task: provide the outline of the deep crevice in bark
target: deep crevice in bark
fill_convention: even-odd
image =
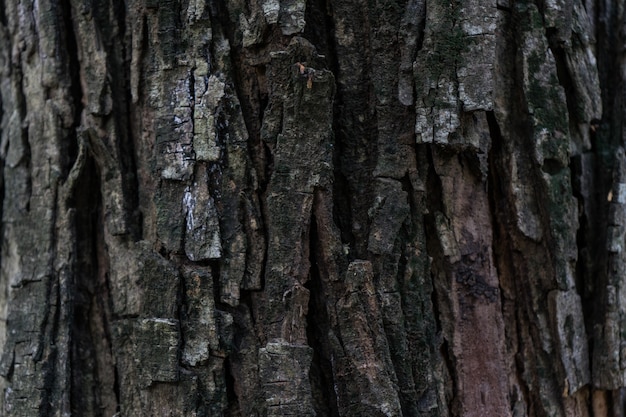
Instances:
[[[247,146],[248,157],[252,163],[250,169],[254,170],[256,179],[255,184],[257,189],[250,189],[249,193],[254,193],[259,203],[259,215],[263,225],[267,225],[267,211],[265,203],[265,196],[273,170],[273,156],[270,148],[261,138],[260,133],[264,112],[269,102],[269,93],[266,88],[267,82],[265,74],[267,62],[259,62],[251,63],[256,52],[251,52],[249,48],[245,48],[235,39],[238,35],[237,26],[232,24],[229,17],[230,11],[226,3],[214,2],[210,6],[210,13],[212,29],[215,38],[217,33],[222,32],[230,45],[229,55],[232,66],[229,73],[233,81],[232,90],[238,99],[245,127],[248,135]],[[260,276],[260,292],[265,288],[265,268],[267,261],[267,245],[265,247]],[[246,297],[251,310],[251,317],[254,310],[252,293],[247,290],[241,289],[240,302],[246,303],[242,298]],[[227,120],[218,120],[218,127],[227,133]],[[267,227],[262,227],[263,239],[268,243],[268,232]],[[211,58],[216,57],[215,51],[211,50]],[[224,159],[219,163],[226,164],[228,159]],[[273,35],[265,33],[264,39]],[[217,136],[223,137],[221,130]],[[225,117],[224,113],[220,113],[220,117]],[[249,183],[245,188],[251,188]]]
[[[442,210],[441,203],[442,205],[441,194],[442,186],[438,176],[434,171],[431,146],[429,145],[416,145],[417,152],[422,154],[422,159],[427,162],[427,166],[422,168],[427,171],[425,175],[426,179],[426,202],[427,213],[424,214],[424,226],[426,251],[431,259],[431,266],[428,279],[434,284],[436,282],[435,272],[433,266],[435,262],[435,257],[439,255],[440,251],[439,242],[435,241],[436,231],[434,212]],[[433,315],[437,329],[442,329],[442,310],[440,306],[439,297],[436,286],[433,285],[431,296],[431,300],[433,308]]]
[[[342,243],[347,244],[351,247],[354,247],[354,236],[351,227],[352,219],[351,212],[352,212],[349,195],[347,179],[344,176],[339,169],[335,169],[333,187],[333,220],[339,231]],[[337,156],[336,160],[340,160],[340,156]],[[354,255],[351,255],[350,259],[354,259]]]
[[[425,190],[415,190],[409,174],[402,178],[402,188],[408,195],[410,210],[407,227],[400,230],[406,233],[398,267],[398,277],[404,326],[410,370],[412,386],[406,387],[400,394],[401,405],[403,414],[410,417],[423,415],[423,411],[438,403],[435,397],[436,388],[432,382],[439,344],[439,333],[441,329],[437,328],[436,317],[438,313],[428,259],[425,246],[424,223],[424,202],[421,195]],[[414,157],[419,160],[423,157],[416,148]],[[419,248],[420,254],[414,253]]]
[[[332,129],[334,138],[333,155],[333,220],[339,231],[342,243],[354,247],[354,236],[352,232],[352,209],[350,201],[349,182],[342,169],[342,161],[344,157],[344,151],[343,144],[339,139],[338,133],[341,129],[338,120],[341,113],[341,96],[340,91],[337,87],[333,103],[333,124]],[[334,36],[335,32],[335,26],[332,14],[332,5],[330,0],[308,0],[306,8],[307,15],[304,36],[316,47],[318,54],[324,55],[326,66],[334,75],[336,81],[339,77],[339,67]],[[322,27],[321,31],[316,25],[308,24],[310,22],[321,22]]]
[[[133,137],[132,121],[131,117],[132,111],[132,101],[130,79],[130,71],[131,59],[127,56],[126,44],[124,40],[126,29],[126,7],[122,1],[114,2],[112,7],[116,20],[115,24],[119,32],[116,37],[109,36],[112,44],[108,46],[107,61],[107,72],[110,76],[111,99],[113,100],[114,117],[114,126],[117,133],[117,146],[119,151],[126,210],[125,214],[131,236],[134,241],[140,240],[143,233],[142,228],[143,224],[142,217],[139,207],[139,180],[137,174],[136,138]]]
[[[228,309],[229,306],[221,302],[221,294],[220,271],[220,264],[219,260],[208,260],[210,261],[196,262],[195,265],[207,267],[209,268],[213,282],[213,295],[215,306],[217,310],[223,310]]]
[[[317,232],[317,223],[314,215],[312,216],[310,225],[309,244],[309,255],[310,265],[309,279],[305,285],[309,292],[308,312],[306,317],[307,323],[307,343],[313,350],[313,356],[309,376],[313,398],[313,404],[315,411],[319,417],[338,417],[339,413],[334,389],[335,383],[333,376],[333,365],[330,359],[332,354],[329,350],[328,335],[330,327],[327,311],[327,301],[324,295],[323,285],[317,264],[317,247],[319,238]]]
[[[616,161],[615,157],[617,148],[624,145],[623,136],[623,100],[624,82],[621,75],[623,54],[617,53],[624,43],[624,32],[613,28],[622,27],[622,23],[614,10],[606,10],[616,3],[600,1],[596,3],[597,7],[596,35],[597,41],[595,50],[603,109],[601,122],[593,127],[592,134],[593,169],[590,187],[593,191],[590,204],[596,209],[594,218],[589,220],[591,224],[589,231],[591,240],[589,259],[593,260],[591,275],[585,277],[591,290],[587,300],[583,299],[588,329],[593,329],[593,326],[602,325],[604,321],[607,278],[607,254],[605,250],[607,242],[607,228],[609,220],[609,204],[607,196],[613,185],[613,172]],[[610,408],[613,409],[616,398],[616,390],[606,391]],[[589,352],[593,359],[595,345],[602,342],[589,337]],[[622,415],[619,410],[609,410],[609,414]],[[594,360],[591,364],[593,370]]]
[[[345,19],[342,23],[346,26],[355,28],[354,44],[349,50],[343,43],[346,35],[338,32],[333,21],[329,26],[332,31],[332,40],[329,44],[333,54],[331,61],[337,63],[332,65],[337,87],[334,102],[333,132],[335,139],[335,171],[340,172],[345,180],[346,189],[334,193],[334,199],[347,198],[348,204],[335,201],[335,206],[350,208],[347,229],[343,220],[336,225],[341,226],[342,239],[350,235],[351,252],[355,258],[367,259],[367,237],[369,233],[369,220],[368,211],[374,199],[373,176],[378,152],[377,133],[378,127],[374,108],[371,100],[374,96],[370,70],[371,65],[369,33],[368,12],[366,7],[362,8],[358,14],[344,14],[347,4],[340,1],[331,4],[334,20],[339,13]]]
[[[512,270],[514,262],[511,253],[514,249],[512,248],[509,234],[511,225],[507,205],[509,200],[507,197],[506,182],[510,180],[505,174],[508,170],[502,165],[506,158],[505,150],[503,147],[504,141],[495,113],[491,111],[486,114],[490,132],[491,142],[488,159],[488,196],[493,228],[493,261],[499,278],[502,316],[505,321],[505,334],[507,341],[507,356],[516,358],[515,365],[516,374],[510,377],[517,382],[516,386],[520,389],[523,398],[517,398],[512,401],[528,404],[532,402],[528,387],[523,378],[524,371],[522,359],[519,352],[524,348],[520,343],[522,339],[520,328],[521,323],[517,309],[513,312],[508,310],[515,307],[516,300],[514,294],[520,290],[516,284],[515,274]],[[518,345],[514,345],[513,341],[518,341]]]
[[[621,76],[623,54],[615,52],[621,51],[626,34],[614,28],[623,27],[620,18],[614,10],[609,10],[616,4],[610,1],[597,1],[597,15],[596,30],[597,41],[596,46],[596,57],[602,101],[603,112],[601,124],[597,131],[597,140],[593,142],[594,150],[599,157],[603,170],[599,180],[604,185],[610,184],[610,179],[612,175],[612,157],[614,156],[614,150],[622,141],[622,121],[624,81]],[[611,164],[607,166],[607,158]]]
[[[337,62],[332,35],[335,30],[333,20],[329,10],[331,6],[329,0],[307,0],[305,12],[305,20],[304,37],[314,45],[318,54],[325,56],[326,67],[336,76],[337,74]]]
[[[224,362],[225,382],[226,394],[226,398],[228,407],[224,412],[225,417],[236,417],[242,415],[239,407],[239,400],[235,390],[235,381],[234,377],[232,373],[231,365],[231,361],[230,357],[227,357]]]
[[[592,277],[597,277],[601,272],[594,267],[594,260],[601,259],[602,255],[598,249],[605,246],[601,243],[605,240],[597,237],[605,235],[594,224],[598,219],[598,215],[589,217],[584,206],[589,205],[595,210],[595,201],[586,201],[583,189],[584,173],[583,159],[586,155],[575,155],[570,158],[570,164],[573,196],[577,199],[579,210],[579,226],[576,235],[576,243],[578,254],[575,273],[575,282],[577,291],[580,295],[589,344],[590,357],[593,351],[593,339],[592,334],[594,310],[593,299],[593,284]]]
[[[62,409],[62,400],[57,389],[59,384],[67,377],[65,369],[58,369],[59,349],[63,349],[68,348],[58,341],[60,327],[64,324],[61,320],[62,311],[61,294],[59,274],[55,274],[54,276],[45,278],[46,292],[46,317],[43,321],[39,333],[40,337],[38,350],[34,358],[36,362],[41,362],[41,371],[44,376],[41,391],[39,414],[42,417],[46,417],[53,414],[55,410]],[[65,363],[68,368],[72,365]]]
[[[68,4],[61,12],[62,16],[63,27],[65,28],[67,61],[69,73],[68,79],[70,83],[70,91],[73,108],[73,123],[71,128],[68,133],[67,149],[65,157],[69,160],[64,161],[63,168],[67,172],[64,172],[64,177],[68,173],[78,153],[78,146],[76,128],[81,124],[81,116],[83,109],[83,94],[80,77],[80,64],[76,39],[76,34],[73,26],[72,9]]]
[[[92,332],[96,333],[95,328],[100,334],[100,356],[109,356],[115,358],[112,333],[115,320],[124,318],[115,316],[113,302],[114,292],[111,286],[110,273],[111,262],[105,237],[103,199],[100,182],[101,176],[98,165],[94,162],[96,171],[93,176],[97,183],[94,189],[97,190],[97,216],[94,240],[95,244],[95,266],[94,270],[96,283],[91,306],[94,318],[91,322]],[[115,359],[111,362],[105,362],[101,365],[108,367],[108,371],[98,367],[98,379],[100,383],[99,387],[102,391],[105,380],[111,391],[97,398],[105,409],[113,408],[116,413],[121,412],[122,382],[120,373]],[[105,398],[107,403],[112,401],[112,407],[104,407]]]
[[[493,111],[488,111],[486,114],[491,142],[488,157],[488,170],[487,187],[490,211],[492,220],[493,240],[492,246],[494,249],[494,264],[498,272],[498,277],[502,277],[501,264],[501,260],[504,255],[503,247],[505,247],[506,242],[504,234],[506,233],[506,225],[501,223],[502,210],[501,206],[505,200],[505,192],[501,177],[497,174],[499,170],[496,162],[501,160],[503,153],[502,145],[503,139],[497,120]],[[504,297],[504,292],[501,290],[501,297]],[[502,305],[504,308],[504,299]]]
[[[220,2],[211,2],[211,24],[214,38],[219,31],[223,32],[229,44],[230,50],[230,60],[232,64],[232,75],[235,93],[241,106],[241,111],[249,138],[248,153],[256,171],[260,189],[265,190],[269,181],[266,171],[269,164],[265,157],[264,147],[260,135],[260,131],[264,108],[263,96],[267,96],[267,92],[262,92],[256,78],[244,69],[250,67],[246,59],[246,51],[236,39],[237,34],[237,26],[232,24],[229,17],[230,12],[226,3]],[[212,49],[211,54],[212,59],[217,55]],[[258,197],[262,197],[262,190]]]
[[[534,373],[542,361],[546,362],[546,355],[544,351],[537,352],[535,347],[541,344],[540,331],[532,310],[532,302],[527,281],[519,279],[519,274],[524,272],[514,268],[526,267],[524,257],[529,256],[535,248],[535,244],[530,242],[515,229],[515,208],[510,205],[511,197],[510,192],[507,188],[509,182],[513,181],[507,162],[507,153],[511,151],[504,147],[505,142],[494,114],[490,111],[487,115],[492,143],[489,155],[489,196],[494,225],[494,262],[497,269],[500,282],[503,313],[508,308],[513,308],[508,317],[503,315],[508,324],[505,328],[510,351],[515,360],[515,381],[523,396],[523,402],[528,409],[528,415],[545,416],[546,414],[540,393],[531,387],[541,382]],[[538,356],[529,362],[526,355],[533,352]],[[528,255],[519,251],[529,249]],[[552,372],[552,369],[545,369],[545,373]],[[534,285],[542,285],[539,281]]]
[[[568,116],[570,136],[570,142],[574,139],[579,140],[578,146],[585,148],[579,133],[579,126],[584,124],[585,122],[596,123],[598,120],[581,120],[581,111],[578,107],[579,103],[582,98],[577,97],[577,91],[569,69],[567,65],[566,51],[561,43],[557,39],[557,28],[546,28],[546,36],[549,43],[549,47],[555,60],[556,67],[556,71],[559,82],[565,93]],[[574,38],[571,42],[577,42]],[[572,37],[577,36],[573,33]]]
[[[435,170],[433,156],[433,146],[429,145],[418,145],[418,147],[422,147],[425,151],[428,162],[427,173],[426,194],[428,211],[427,218],[431,218],[436,211],[443,212],[443,203],[442,194],[443,188],[439,176]],[[437,236],[437,233],[427,233],[427,236],[432,237]],[[434,228],[434,220],[432,224]]]
[[[516,306],[515,294],[517,290],[515,283],[515,273],[511,269],[514,262],[511,254],[512,250],[507,228],[506,213],[508,204],[506,186],[507,177],[500,174],[506,168],[501,165],[505,158],[504,139],[494,112],[490,110],[487,114],[487,119],[491,141],[488,158],[488,170],[487,187],[493,234],[492,242],[493,256],[493,262],[497,272],[500,291],[500,306],[505,323],[506,355],[511,358],[515,358],[515,367],[518,374],[510,375],[510,379],[517,382],[517,386],[521,392],[522,398],[512,398],[512,401],[528,404],[531,400],[528,388],[523,378],[523,362],[520,357],[520,352],[523,348],[519,342],[523,338],[517,309],[513,312],[508,311]],[[509,395],[513,396],[514,392],[512,390]],[[514,341],[518,341],[518,345],[514,345]]]
[[[4,0],[0,0],[0,25],[3,25],[1,26],[6,27],[7,25],[7,19],[5,11],[6,5],[5,7],[5,2]],[[1,111],[0,114],[2,114]],[[12,0],[8,0],[10,1]]]
[[[119,372],[116,366],[114,366],[113,369],[114,382],[113,389],[115,396],[115,403],[116,405],[115,410],[118,414],[121,410],[121,379],[119,373]]]
[[[124,0],[112,0],[112,7],[113,13],[117,27],[119,31],[119,38],[124,39],[126,32],[126,13],[127,5]],[[126,43],[121,41],[121,45],[125,52]],[[124,74],[130,74],[129,71]],[[127,57],[124,53],[123,57]],[[130,58],[127,62],[130,63]],[[129,67],[125,69],[129,69]],[[130,93],[130,91],[127,92]]]
[[[333,222],[339,231],[341,242],[350,248],[348,256],[350,261],[356,257],[356,243],[353,231],[353,211],[352,196],[350,180],[345,172],[346,160],[346,143],[339,123],[343,110],[341,89],[339,83],[340,64],[338,60],[336,41],[336,31],[331,0],[307,0],[304,36],[315,46],[317,53],[325,57],[326,67],[333,73],[336,84],[336,90],[333,105],[332,131],[333,135],[333,172],[332,195],[333,199],[332,212]],[[367,155],[374,155],[373,151]]]
[[[446,309],[445,297],[454,297],[455,295],[446,293],[450,290],[445,278],[441,279],[442,274],[448,273],[444,268],[443,253],[441,245],[437,237],[438,236],[435,216],[436,212],[443,213],[442,184],[439,176],[436,172],[434,165],[433,145],[416,145],[417,152],[422,152],[427,164],[426,171],[426,204],[427,212],[424,216],[424,226],[426,241],[426,251],[431,259],[429,279],[433,282],[431,301],[433,308],[433,315],[437,329],[444,330],[442,321],[452,316]],[[449,347],[449,342],[442,332],[439,347],[439,353],[445,367],[445,373],[449,376],[448,387],[453,393],[452,398],[456,397],[457,388],[455,383],[456,377],[453,357]],[[449,408],[453,414],[454,407]]]
[[[97,272],[100,267],[97,252],[98,225],[100,206],[100,187],[99,180],[100,176],[96,169],[94,161],[90,158],[78,183],[75,194],[76,216],[76,241],[77,253],[74,288],[74,312],[71,325],[72,338],[70,359],[72,374],[70,392],[72,409],[92,412],[94,416],[102,416],[100,405],[93,402],[89,404],[88,399],[94,400],[102,397],[96,363],[97,354],[95,344],[107,345],[107,340],[93,340],[93,327],[105,327],[104,323],[94,323],[93,320],[100,320],[104,318],[94,315],[94,305],[102,295],[97,280]],[[93,392],[100,394],[94,397]]]

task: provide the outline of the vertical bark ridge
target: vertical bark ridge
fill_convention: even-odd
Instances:
[[[331,188],[333,147],[331,130],[334,78],[330,72],[318,66],[320,61],[312,45],[302,38],[294,38],[286,51],[274,52],[268,74],[269,87],[275,93],[270,97],[262,128],[262,137],[267,143],[273,155],[274,171],[270,178],[265,199],[268,234],[268,249],[264,293],[258,308],[265,346],[260,349],[260,377],[265,390],[268,414],[279,415],[298,411],[307,415],[314,414],[308,375],[312,354],[310,347],[306,345],[306,317],[310,294],[305,285],[309,279],[309,235],[315,188]],[[283,392],[285,380],[280,380],[280,375],[292,375],[296,383],[295,392]],[[291,363],[291,368],[284,366]]]
[[[59,192],[71,162],[63,152],[69,148],[74,117],[68,54],[73,52],[66,49],[68,32],[64,21],[62,8],[54,3],[42,2],[36,10],[30,4],[12,3],[6,10],[10,16],[21,16],[21,22],[6,23],[12,46],[18,38],[24,40],[24,49],[12,49],[7,75],[10,80],[10,90],[3,90],[3,105],[13,102],[8,121],[4,122],[3,136],[6,177],[11,177],[9,185],[18,192],[3,201],[4,223],[3,240],[11,241],[13,236],[25,236],[12,243],[12,248],[3,255],[3,280],[9,288],[8,298],[21,301],[7,309],[7,323],[21,323],[20,331],[9,332],[3,347],[2,373],[17,385],[7,391],[6,403],[13,403],[13,411],[19,415],[42,413],[53,409],[69,413],[69,392],[63,388],[70,384],[69,337],[69,319],[72,315],[72,295],[73,247],[72,214],[62,203],[66,196]],[[30,88],[33,84],[43,88]]]

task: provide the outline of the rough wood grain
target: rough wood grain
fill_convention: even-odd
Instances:
[[[171,0],[0,0],[0,361],[1,415],[14,416],[412,416],[625,416],[624,249],[626,239],[624,129],[624,4],[615,0],[478,1],[474,0],[259,0],[255,1]]]

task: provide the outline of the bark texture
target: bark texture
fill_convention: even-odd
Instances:
[[[8,416],[410,416],[613,417],[626,415],[626,231],[625,81],[626,9],[618,0],[181,0],[0,0],[0,191],[2,224],[0,246],[0,414]]]

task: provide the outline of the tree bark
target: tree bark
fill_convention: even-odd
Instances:
[[[2,415],[13,416],[511,416],[626,416],[626,156],[624,150],[625,6],[616,0],[427,0],[182,0],[0,0],[0,187],[2,227],[0,245],[0,377]]]

